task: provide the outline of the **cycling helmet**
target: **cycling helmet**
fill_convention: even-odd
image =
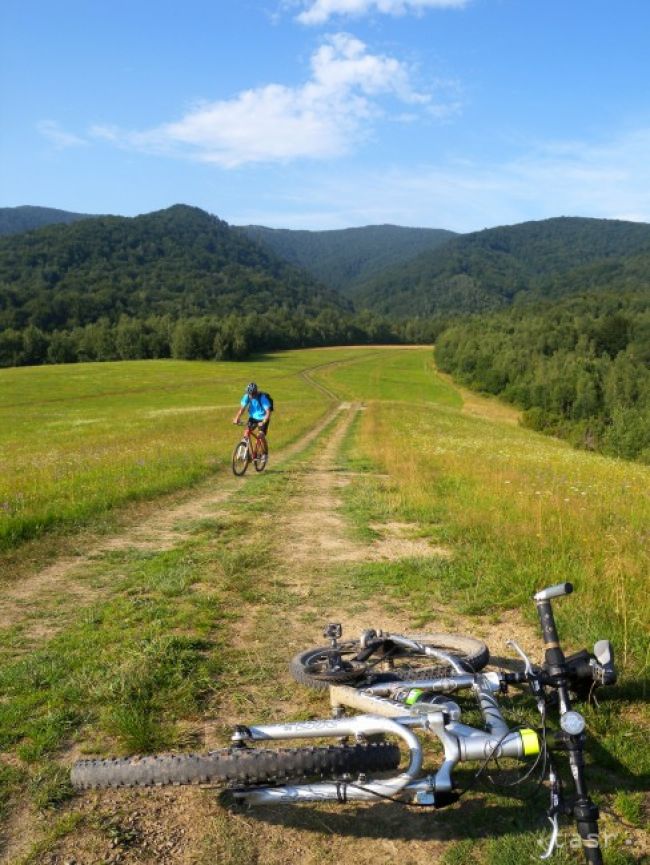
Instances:
[[[257,384],[254,382],[252,382],[247,385],[246,390],[247,394],[251,395],[257,392],[258,388],[257,389]]]

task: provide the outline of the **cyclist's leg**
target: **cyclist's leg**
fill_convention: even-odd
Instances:
[[[251,452],[254,460],[258,458],[258,449],[261,443],[260,434],[261,428],[260,421],[249,417],[248,422],[248,427],[251,433]]]
[[[258,427],[259,435],[259,452],[261,460],[266,461],[268,453],[268,445],[266,437],[270,421],[270,419],[265,422],[260,422]]]

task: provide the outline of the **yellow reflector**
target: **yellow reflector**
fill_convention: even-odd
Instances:
[[[526,728],[519,731],[522,741],[524,756],[538,755],[540,751],[539,738],[537,733],[533,730],[529,728]]]
[[[421,689],[415,688],[408,692],[408,694],[405,700],[406,705],[412,705],[417,702],[424,692]]]

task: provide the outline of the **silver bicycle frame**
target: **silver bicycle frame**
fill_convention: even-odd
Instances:
[[[408,683],[409,688],[438,693],[450,693],[457,690],[471,688],[475,691],[485,721],[486,731],[461,724],[459,706],[449,699],[434,704],[420,703],[410,707],[391,698],[389,694],[404,683],[387,683],[361,690],[348,686],[331,686],[330,699],[335,716],[346,707],[362,711],[361,715],[274,725],[265,725],[239,728],[233,737],[234,742],[322,738],[355,737],[358,741],[377,734],[397,736],[409,750],[409,765],[404,771],[388,779],[331,781],[276,787],[260,787],[233,791],[235,797],[251,804],[287,804],[312,801],[370,800],[386,796],[412,799],[421,804],[435,805],[435,793],[449,793],[453,790],[452,771],[459,762],[500,757],[524,757],[524,741],[519,731],[510,731],[499,710],[493,695],[499,686],[497,674],[471,674],[462,672],[455,676],[418,680]],[[413,729],[437,736],[445,750],[443,763],[434,775],[419,777],[422,767],[422,747]]]

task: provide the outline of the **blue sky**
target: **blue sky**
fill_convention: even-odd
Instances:
[[[441,227],[464,231],[565,214],[650,221],[650,1],[642,0],[358,0],[4,0],[0,7],[0,206],[31,204],[82,212],[135,215],[181,202],[199,206],[234,224],[256,223],[277,227],[324,229],[380,223]]]

